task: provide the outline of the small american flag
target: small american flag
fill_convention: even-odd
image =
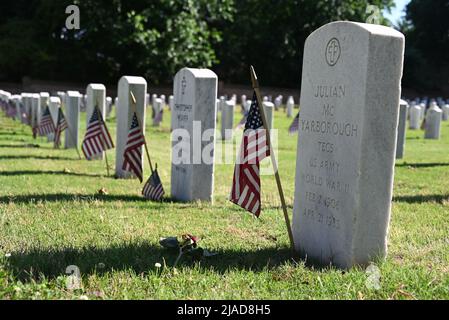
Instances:
[[[238,205],[258,217],[260,216],[261,210],[261,206],[260,189],[261,187],[259,170],[261,161],[270,155],[270,149],[267,140],[266,130],[263,127],[263,123],[259,107],[255,92],[250,110],[246,122],[242,145],[238,161],[235,167],[233,183],[231,194],[230,201]]]
[[[124,156],[123,170],[134,173],[142,183],[143,180],[142,155],[142,147],[145,143],[145,139],[142,131],[140,127],[136,113],[134,111],[131,127],[129,132],[128,139],[125,149]]]
[[[299,112],[298,114],[295,118],[289,129],[289,134],[292,135],[299,131],[299,114],[300,116]]]
[[[61,109],[59,109],[58,114],[58,121],[56,127],[55,133],[54,146],[55,148],[59,148],[61,143],[61,136],[62,132],[68,128],[68,125],[65,117]]]
[[[49,108],[47,107],[41,119],[41,121],[39,127],[39,134],[40,136],[44,136],[49,134],[55,132],[55,127]]]
[[[100,111],[96,105],[91,116],[86,134],[82,144],[82,150],[87,160],[91,160],[95,156],[107,150],[114,148],[114,144],[104,121]]]
[[[154,201],[160,201],[164,195],[165,194],[160,178],[158,174],[157,167],[147,182],[144,187],[142,193],[145,198]]]

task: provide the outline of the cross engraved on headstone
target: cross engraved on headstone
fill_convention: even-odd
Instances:
[[[334,38],[332,38],[329,42],[326,49],[326,60],[329,65],[332,66],[336,65],[340,57],[341,53],[341,48],[338,39]]]

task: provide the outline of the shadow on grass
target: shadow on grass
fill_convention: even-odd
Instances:
[[[3,131],[1,132],[0,133],[0,137],[7,136],[5,137],[18,136],[23,136],[30,137],[32,136],[31,132],[29,133],[22,131],[12,131],[8,132]]]
[[[404,202],[412,204],[415,203],[433,203],[444,204],[444,202],[449,202],[449,194],[445,195],[425,195],[403,196],[398,196],[393,198],[393,202]]]
[[[21,204],[28,204],[38,202],[63,202],[86,201],[92,201],[97,200],[105,202],[113,202],[117,201],[150,203],[154,205],[160,205],[174,203],[180,204],[184,207],[191,207],[197,205],[193,202],[181,202],[171,198],[164,198],[162,202],[156,202],[150,201],[139,195],[128,195],[94,194],[68,194],[60,193],[58,194],[33,194],[29,195],[7,196],[0,197],[0,204],[6,204],[10,203]]]
[[[403,163],[401,164],[397,164],[396,167],[401,167],[422,168],[429,168],[436,167],[449,166],[449,163]]]
[[[54,150],[54,148],[50,146],[42,146],[38,144],[34,144],[30,143],[31,144],[19,144],[21,145],[15,144],[10,144],[12,145],[4,144],[0,144],[0,148],[20,149],[43,149]]]
[[[89,195],[81,194],[64,194],[53,194],[31,195],[7,196],[0,197],[0,204],[14,203],[17,204],[26,204],[38,202],[65,202],[84,201],[88,200],[89,201],[98,200],[106,202],[120,201],[141,202],[146,202],[147,200],[142,197],[138,196],[128,195],[109,195],[93,194]]]
[[[104,248],[89,247],[81,249],[66,248],[62,249],[34,249],[28,252],[13,252],[8,260],[8,268],[17,279],[24,281],[37,280],[44,276],[48,279],[54,279],[59,276],[64,276],[67,266],[78,266],[82,276],[96,274],[101,275],[113,271],[131,271],[137,274],[144,274],[156,270],[155,264],[159,263],[163,265],[165,260],[167,266],[172,267],[177,257],[177,251],[168,250],[159,246],[145,243],[141,244],[129,244]],[[292,259],[292,251],[287,248],[274,248],[246,251],[239,249],[218,251],[216,256],[206,258],[202,258],[199,269],[213,271],[222,274],[230,270],[251,270],[256,272],[277,267]],[[186,267],[191,268],[198,266],[191,257],[183,257],[177,267],[181,268]]]
[[[76,161],[80,159],[76,158],[64,157],[46,156],[42,156],[24,155],[13,155],[9,156],[0,156],[0,160],[63,160],[63,161],[67,160],[67,161],[71,160],[75,160]]]
[[[91,177],[96,178],[101,177],[114,179],[114,177],[108,177],[103,175],[95,174],[80,173],[64,171],[40,171],[26,170],[22,170],[20,171],[0,171],[0,177],[3,176],[20,176],[41,175],[63,175],[68,176],[87,177]],[[73,160],[75,159],[71,159],[69,160]]]

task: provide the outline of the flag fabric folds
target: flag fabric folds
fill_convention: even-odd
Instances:
[[[44,112],[42,116],[38,131],[40,136],[44,136],[55,132],[55,127],[49,108],[47,107]]]
[[[254,94],[253,101],[246,121],[242,145],[238,159],[235,168],[230,201],[238,205],[244,209],[259,217],[261,212],[261,201],[260,192],[261,188],[260,175],[260,162],[270,155],[270,148],[267,142],[267,132],[264,127],[255,92]]]
[[[295,118],[293,122],[289,128],[289,133],[290,135],[294,135],[295,133],[299,131],[299,114],[300,116],[299,112],[298,114]]]
[[[158,173],[157,169],[157,167],[145,185],[143,189],[142,194],[146,199],[154,201],[160,201],[164,195],[165,193]]]
[[[131,172],[137,176],[142,183],[143,179],[142,153],[142,147],[145,143],[144,136],[141,128],[139,124],[136,112],[134,112],[131,127],[128,136],[128,140],[125,148],[124,155],[124,161],[122,169],[126,171]]]
[[[98,106],[95,106],[94,110],[90,119],[87,131],[84,139],[82,145],[82,150],[87,160],[91,160],[94,156],[98,155],[107,150],[114,148],[114,145],[111,137]]]
[[[64,115],[61,109],[59,109],[58,114],[58,118],[56,127],[55,132],[54,146],[55,148],[59,148],[61,143],[61,136],[62,132],[68,129],[68,124]]]

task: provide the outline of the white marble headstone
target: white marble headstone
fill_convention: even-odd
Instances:
[[[73,148],[77,148],[79,143],[79,131],[80,115],[80,111],[82,96],[79,92],[75,91],[68,91],[66,97],[66,108],[65,113],[66,119],[68,126],[68,128],[65,133],[65,148],[68,149]]]
[[[102,84],[88,84],[86,91],[87,96],[86,107],[86,128],[89,124],[89,121],[92,116],[95,106],[99,106],[98,107],[104,120],[106,121],[106,87]],[[91,158],[100,160],[104,159],[104,152]]]
[[[422,111],[420,105],[414,104],[416,105],[412,105],[409,110],[409,129],[414,130],[416,130],[420,129],[420,123]]]
[[[294,107],[295,103],[293,96],[290,96],[287,101],[286,112],[287,112],[287,116],[288,118],[292,118],[294,115],[293,116],[294,111]]]
[[[59,109],[61,106],[61,100],[59,97],[53,96],[49,98],[49,109],[52,119],[54,123],[55,128],[56,128],[58,119]],[[50,133],[48,137],[49,141],[54,141],[54,133]]]
[[[173,110],[174,104],[174,97],[175,96],[171,95],[169,97],[169,103],[168,103],[170,110]]]
[[[40,94],[32,94],[30,100],[31,98],[31,127],[37,129],[40,124],[41,116],[41,107]]]
[[[442,118],[443,121],[448,121],[449,119],[449,104],[446,104],[442,106],[442,109],[441,107],[443,113]]]
[[[215,73],[207,69],[197,69],[183,68],[176,75],[174,81],[174,107],[172,111],[172,156],[171,191],[173,199],[181,201],[193,201],[198,200],[213,201],[214,173],[214,152],[216,120],[216,102],[218,86],[218,79]]]
[[[425,139],[440,139],[441,126],[442,116],[442,111],[437,105],[434,101],[426,114],[425,131]]]
[[[406,140],[407,119],[408,109],[408,104],[406,101],[402,100],[400,102],[399,116],[398,133],[397,140],[396,159],[402,159],[404,155],[405,144]]]
[[[232,100],[228,101],[226,101],[221,111],[221,139],[226,141],[231,140],[232,140],[233,136],[234,120],[235,102]]]
[[[270,102],[263,102],[263,106],[264,108],[267,121],[267,125],[270,130],[274,128],[274,113],[275,107],[274,103]]]
[[[305,44],[301,96],[301,116],[299,131],[293,227],[296,250],[310,262],[322,265],[332,265],[342,268],[349,268],[355,265],[366,265],[377,258],[385,257],[387,250],[387,236],[390,218],[401,85],[404,51],[404,36],[393,29],[377,25],[348,22],[334,22],[321,27],[309,36]]]
[[[153,121],[152,125],[155,127],[159,127],[161,125],[163,114],[163,100],[160,98],[155,99],[155,100],[153,112]]]
[[[146,101],[147,83],[145,79],[141,77],[125,76],[120,79],[118,86],[118,106],[116,107],[117,117],[117,128],[116,151],[116,178],[130,178],[135,176],[131,173],[123,170],[124,157],[124,153],[128,138],[129,132],[132,122],[134,111],[136,111],[139,123],[145,135]],[[130,93],[132,90],[138,104],[134,107]],[[144,151],[142,146],[141,151],[142,156],[141,160],[144,168]]]

